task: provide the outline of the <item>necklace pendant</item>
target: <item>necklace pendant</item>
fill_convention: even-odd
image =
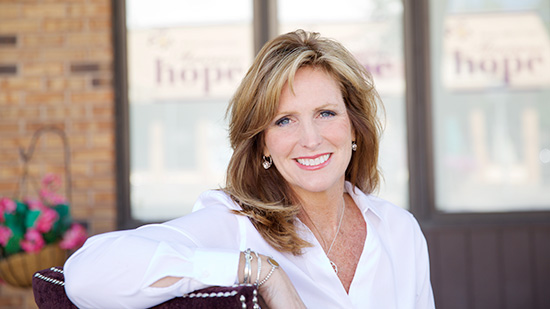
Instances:
[[[332,267],[336,274],[338,274],[338,268],[336,264],[331,260],[329,260]]]

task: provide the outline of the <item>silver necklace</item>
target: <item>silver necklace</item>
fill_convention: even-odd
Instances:
[[[337,275],[338,273],[338,269],[337,264],[330,259],[329,255],[336,240],[340,230],[343,220],[346,205],[345,200],[343,196],[342,210],[337,230],[326,254],[329,259],[329,261],[334,270]],[[319,230],[317,228],[315,224],[311,219],[305,210],[303,211],[325,244],[326,246],[326,242],[323,237]]]
[[[335,235],[329,248],[327,252],[327,257],[329,256],[332,248],[339,233],[343,220],[345,209],[346,205],[344,197],[343,199],[343,203],[342,212],[337,230]],[[336,274],[338,274],[338,268],[336,264],[329,258],[329,260]]]

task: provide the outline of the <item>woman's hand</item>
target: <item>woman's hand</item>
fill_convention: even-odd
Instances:
[[[282,308],[306,308],[292,283],[286,274],[280,266],[275,268],[273,272],[271,272],[273,267],[269,261],[267,256],[259,255],[261,262],[261,267],[259,281],[261,282],[271,273],[270,277],[258,288],[260,294],[268,307],[273,309]],[[251,272],[251,283],[255,283],[257,278],[258,264],[256,255],[252,254],[253,258],[250,262]],[[241,252],[241,257],[239,267],[239,282],[244,283],[245,254]]]

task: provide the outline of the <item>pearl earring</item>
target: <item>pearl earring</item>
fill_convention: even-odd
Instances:
[[[271,167],[273,162],[272,163],[272,159],[271,156],[262,156],[263,160],[262,164],[264,169],[266,170],[270,168]]]
[[[358,147],[355,141],[352,141],[352,151],[356,152],[354,151],[356,151]]]

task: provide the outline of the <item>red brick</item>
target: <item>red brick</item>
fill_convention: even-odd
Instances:
[[[13,151],[14,147],[5,148],[0,146],[0,162],[7,162],[10,164],[17,164],[20,160],[18,151]],[[16,146],[19,147],[19,145]]]
[[[16,49],[12,48],[6,49],[2,48],[0,51],[0,58],[3,63],[17,63],[23,60],[31,60],[38,59],[40,55],[40,51],[36,49]]]
[[[68,139],[70,144],[74,154],[79,148],[80,149],[87,147],[88,143],[87,139],[85,135],[78,135],[71,132],[72,133],[68,135]]]
[[[75,120],[72,124],[71,129],[75,132],[88,132],[96,134],[100,132],[111,132],[113,126],[111,121],[95,120],[91,121],[85,120],[84,121],[80,120]]]
[[[0,170],[0,177],[3,178],[12,178],[18,179],[22,172],[22,168],[16,165],[4,165]]]
[[[73,179],[73,184],[75,189],[79,189],[92,188],[95,190],[106,190],[114,188],[114,181],[111,177],[99,178],[94,178],[86,177],[88,178],[83,178]]]
[[[17,188],[17,182],[9,181],[4,180],[6,179],[0,179],[0,195],[5,196],[3,195],[11,196],[13,193]]]
[[[111,42],[110,37],[104,33],[91,33],[77,32],[79,33],[74,33],[66,35],[66,45],[69,46],[79,46],[77,47],[90,46],[95,49],[99,46],[110,46]]]
[[[69,78],[61,77],[49,77],[51,78],[46,78],[44,82],[44,86],[45,90],[57,91],[58,90],[82,90],[87,88],[88,80],[84,77],[73,77]]]
[[[105,176],[114,175],[115,171],[114,170],[114,157],[112,161],[113,162],[94,162],[92,165],[92,174],[95,175],[99,176],[103,175]]]
[[[9,120],[3,119],[4,120],[0,121],[0,133],[11,132],[15,132],[19,131],[19,124],[17,119],[13,119]]]
[[[0,110],[0,119],[25,119],[38,118],[40,114],[38,107],[22,107],[24,108],[16,106],[12,107],[9,107],[1,109]]]
[[[90,56],[93,56],[93,59],[97,61],[108,62],[114,61],[113,60],[113,51],[112,46],[107,46],[105,47],[99,47],[95,48],[93,52]]]
[[[0,20],[12,19],[19,18],[20,14],[20,5],[12,4],[0,4]]]
[[[111,12],[111,8],[109,3],[94,3],[84,2],[86,3],[73,4],[68,7],[68,17],[87,17],[106,16],[110,16]]]
[[[76,119],[81,118],[81,119],[86,117],[85,108],[77,106],[53,106],[49,107],[44,107],[44,114],[47,119],[63,119],[67,118]]]
[[[96,18],[88,21],[88,25],[90,30],[92,31],[103,30],[109,31],[110,30],[112,26],[111,19],[107,18]]]
[[[0,92],[7,90],[22,90],[26,91],[39,90],[41,89],[43,84],[41,78],[26,78],[16,77],[14,78],[0,78]]]
[[[80,162],[76,163],[72,163],[71,165],[71,169],[72,175],[77,176],[90,176],[90,164],[89,164],[85,162]]]
[[[30,122],[26,124],[25,128],[27,132],[31,132],[31,133],[35,131],[45,127],[52,126],[60,129],[63,130],[65,129],[65,122],[63,121],[54,121],[46,120],[48,121],[34,122]]]
[[[29,75],[34,76],[41,76],[54,75],[58,76],[64,74],[64,64],[61,62],[25,62],[22,64],[22,68],[21,72],[24,77]]]
[[[113,87],[113,81],[112,77],[93,77],[91,81],[91,83],[94,88],[98,88]]]
[[[79,19],[55,19],[46,19],[43,23],[42,30],[50,32],[61,32],[80,31],[84,29],[84,22]]]
[[[92,116],[96,118],[107,119],[113,119],[114,117],[114,111],[113,107],[107,106],[93,106],[92,109]]]
[[[94,202],[96,203],[113,205],[116,201],[116,194],[113,192],[96,192],[94,195]]]
[[[85,49],[76,49],[58,48],[52,49],[46,49],[40,52],[39,59],[48,60],[56,60],[73,61],[77,61],[88,60],[90,57],[90,53]]]
[[[19,105],[21,101],[21,93],[19,92],[14,92],[7,90],[5,91],[0,92],[0,106],[3,105]]]
[[[112,162],[114,158],[114,150],[93,149],[85,151],[84,150],[74,151],[72,157],[73,162]]]
[[[29,34],[23,35],[21,40],[23,47],[35,47],[39,48],[52,47],[58,47],[63,45],[65,41],[64,36],[60,34],[47,34],[42,33],[38,34]]]
[[[94,235],[99,233],[103,233],[107,232],[112,231],[115,229],[115,218],[107,218],[109,219],[104,218],[96,219],[94,218],[90,223],[91,231],[91,235]]]
[[[46,92],[44,93],[28,93],[25,97],[24,101],[26,105],[31,105],[36,104],[41,105],[45,104],[52,105],[59,105],[64,104],[65,100],[65,94],[61,92]]]
[[[71,102],[76,103],[114,103],[114,94],[112,90],[100,90],[102,91],[84,92],[73,93],[71,96]]]
[[[93,134],[91,138],[91,146],[96,147],[104,149],[108,149],[113,148],[114,144],[114,137],[112,133],[108,132],[109,133],[101,133]]]
[[[40,21],[36,19],[3,19],[0,23],[0,33],[21,33],[36,32],[40,31]]]
[[[48,133],[43,134],[40,139],[40,142],[42,149],[62,149],[64,146],[63,140],[60,135],[48,132]]]
[[[23,17],[28,19],[50,17],[65,17],[67,13],[67,5],[60,3],[49,3],[47,4],[34,4],[36,5],[28,4],[23,6],[22,9]]]
[[[92,210],[86,207],[79,207],[83,205],[88,205],[89,203],[87,200],[83,201],[75,198],[75,196],[73,193],[73,198],[71,208],[71,216],[76,220],[83,220],[85,221],[92,216],[91,211]]]

